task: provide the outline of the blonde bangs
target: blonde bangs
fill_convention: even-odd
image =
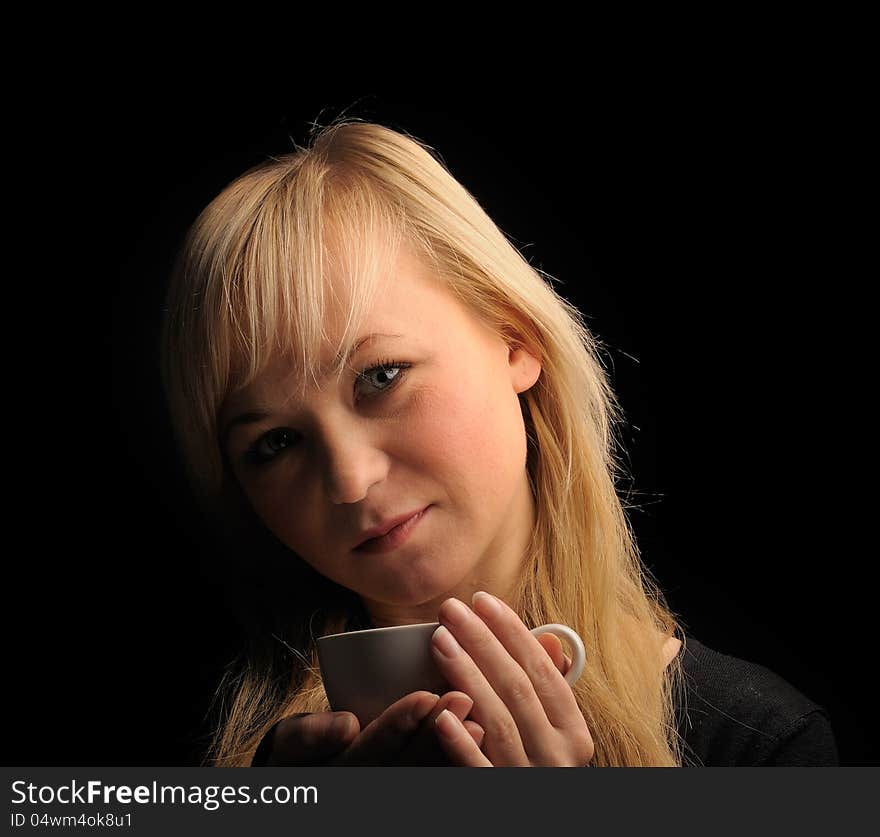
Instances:
[[[222,390],[228,393],[248,385],[278,355],[287,358],[300,385],[299,398],[327,374],[343,375],[347,368],[344,362],[361,332],[363,323],[375,300],[388,288],[404,232],[401,214],[363,179],[341,185],[321,171],[316,178],[303,177],[281,183],[263,202],[250,234],[240,250],[232,278],[223,284],[228,290],[222,306],[218,306],[218,329],[212,344],[229,346],[228,377]],[[322,358],[328,344],[332,347],[333,363],[327,368]]]

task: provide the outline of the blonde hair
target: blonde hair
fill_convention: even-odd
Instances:
[[[240,175],[209,203],[190,227],[171,276],[162,335],[162,371],[172,423],[189,476],[203,505],[225,521],[234,487],[223,461],[217,420],[226,396],[251,381],[279,351],[294,357],[304,385],[318,370],[330,294],[340,292],[324,280],[335,258],[344,268],[334,275],[350,278],[351,313],[340,340],[339,357],[346,357],[396,248],[408,245],[432,266],[439,280],[511,345],[524,346],[541,360],[542,372],[536,385],[519,396],[528,439],[527,471],[536,506],[536,527],[519,584],[509,602],[529,627],[551,622],[570,624],[584,640],[589,662],[573,690],[594,740],[596,766],[679,766],[682,760],[674,707],[683,694],[680,654],[665,668],[660,649],[667,637],[684,634],[641,559],[615,484],[623,471],[615,431],[623,416],[599,357],[600,342],[588,331],[578,310],[555,291],[547,277],[531,266],[427,145],[406,133],[348,117],[315,132],[309,147],[267,160]],[[302,571],[299,606],[275,617],[274,629],[253,637],[242,658],[230,666],[218,690],[219,722],[203,763],[221,766],[247,766],[264,732],[284,716],[327,709],[312,637],[366,625],[351,593]],[[378,234],[389,247],[380,255],[375,245]]]

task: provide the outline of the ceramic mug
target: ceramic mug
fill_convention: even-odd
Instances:
[[[317,651],[325,690],[332,710],[352,712],[358,719],[362,729],[392,704],[409,693],[421,690],[441,694],[451,689],[432,659],[431,638],[440,623],[435,622],[353,631],[317,638]],[[578,634],[566,625],[548,624],[531,629],[531,634],[553,633],[571,644],[572,663],[564,678],[572,685],[581,674],[585,663],[585,648]]]

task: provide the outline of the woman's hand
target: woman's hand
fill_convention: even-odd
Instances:
[[[473,611],[458,599],[447,599],[438,611],[441,625],[433,635],[432,652],[437,665],[452,687],[472,697],[475,702],[469,716],[486,732],[481,747],[452,713],[440,713],[436,725],[438,738],[452,763],[464,766],[587,766],[594,753],[593,740],[571,689],[560,670],[561,644],[541,641],[531,633],[513,610],[498,599],[485,593],[476,593],[473,600]]]
[[[269,750],[265,766],[435,765],[450,764],[433,733],[435,719],[447,709],[479,748],[484,733],[476,723],[466,719],[474,701],[460,692],[449,692],[440,697],[424,691],[412,693],[401,698],[361,731],[357,718],[349,712],[321,712],[292,717],[281,721],[270,731]]]

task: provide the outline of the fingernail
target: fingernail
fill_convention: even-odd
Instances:
[[[458,643],[454,637],[445,626],[440,626],[434,631],[433,638],[434,645],[443,656],[450,658],[457,656],[461,649]]]
[[[488,593],[483,591],[478,591],[473,594],[472,603],[475,611],[484,615],[491,617],[495,617],[501,614],[501,606],[499,602],[495,597]]]
[[[447,708],[436,717],[435,724],[441,735],[448,739],[453,739],[457,737],[459,729],[459,724],[458,720]]]
[[[448,621],[456,625],[465,623],[470,615],[470,611],[464,603],[457,599],[453,598],[447,600],[445,613],[444,615]]]

